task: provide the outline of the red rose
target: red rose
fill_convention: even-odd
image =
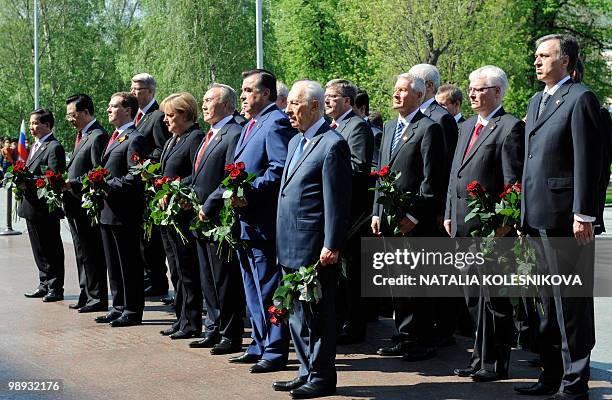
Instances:
[[[479,182],[475,180],[468,184],[466,189],[467,189],[468,194],[473,198],[475,198],[483,194],[486,190],[481,186]]]
[[[519,194],[521,193],[522,188],[522,184],[518,182],[512,186],[513,190]]]
[[[35,183],[37,188],[41,188],[45,186],[45,182],[44,180],[39,178],[40,179],[37,179]]]
[[[275,314],[276,308],[274,305],[271,305],[267,310],[269,313],[274,314]]]
[[[24,162],[20,160],[19,160],[17,161],[16,161],[13,167],[13,172],[16,173],[22,172],[22,171],[26,170],[26,167]]]
[[[389,175],[390,169],[391,168],[387,165],[380,169],[379,174],[380,177],[383,178]]]
[[[232,163],[230,163],[225,166],[225,170],[226,172],[230,172],[234,170],[235,169],[235,165]]]
[[[139,153],[134,152],[131,156],[131,161],[135,163],[136,163],[140,162],[140,158],[138,154]]]
[[[378,172],[376,171],[371,171],[370,174],[371,177],[378,176]]]
[[[278,326],[280,322],[275,316],[273,316],[270,318],[270,322],[273,324]]]
[[[45,173],[45,177],[49,178],[53,178],[55,175],[55,174],[52,170],[48,169],[47,169]]]
[[[245,165],[244,162],[238,162],[235,164],[235,168],[236,168],[242,171],[243,170],[245,169]]]
[[[275,314],[279,316],[284,316],[287,312],[288,310],[285,308],[281,308],[283,309],[277,309]]]
[[[235,179],[239,177],[241,173],[242,172],[238,169],[233,169],[230,173],[230,177],[231,179]]]

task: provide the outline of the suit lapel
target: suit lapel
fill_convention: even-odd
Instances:
[[[133,126],[135,125],[130,125],[129,127],[124,130],[121,134],[117,136],[112,144],[106,148],[104,155],[104,159],[108,155],[118,146],[125,140],[127,140],[127,139],[132,132],[133,130]],[[125,137],[126,139],[121,139]]]
[[[563,104],[565,100],[564,98],[567,94],[572,84],[571,80],[569,80],[559,87],[556,92],[552,95],[539,118],[535,119],[530,132],[531,133],[537,129],[552,116],[557,109]],[[542,95],[541,92],[538,97],[538,101],[534,105],[535,113],[534,117],[537,116],[537,110],[539,107]]]
[[[353,111],[350,111],[346,116],[341,122],[337,124],[336,131],[339,132],[346,140],[348,135],[344,132],[350,119],[355,115]]]
[[[283,187],[291,180],[300,166],[316,146],[323,137],[323,133],[331,128],[326,122],[319,129],[314,136],[310,141],[307,146],[302,153],[296,164],[290,174],[288,176],[286,170],[291,162],[289,159],[289,163],[285,169],[284,174],[287,176],[283,183]],[[296,140],[296,145],[292,147],[292,152],[287,154],[293,155],[300,140]]]
[[[70,167],[70,166],[75,158],[75,157],[84,146],[89,139],[91,135],[87,134],[80,142],[74,151],[68,163],[66,168]]]
[[[274,104],[263,114],[259,118],[254,124],[245,141],[244,137],[248,129],[249,123],[246,124],[243,128],[243,130],[239,139],[239,145],[235,154],[236,159],[241,153],[249,142],[255,137],[259,130],[270,115],[273,111],[278,109]]]
[[[388,126],[387,130],[388,134],[386,136],[383,132],[383,143],[380,145],[383,146],[383,154],[386,155],[386,160],[391,160],[391,144],[398,121],[398,118],[396,118],[389,122],[387,126]],[[388,162],[385,164],[389,164]]]
[[[32,166],[37,159],[39,159],[46,149],[48,145],[48,142],[52,140],[50,137],[47,141],[41,143],[40,147],[37,150],[33,158],[32,158],[25,164],[28,168]]]
[[[199,163],[198,168],[195,172],[196,177],[203,169],[203,166],[210,155],[216,147],[220,144],[223,139],[223,137],[227,132],[231,125],[231,121],[223,126],[215,136],[208,146],[205,150]],[[196,159],[201,147],[205,144],[206,137],[204,137],[196,153]]]
[[[477,123],[478,119],[476,117],[473,124],[471,122],[470,125],[469,134],[464,136],[460,137],[461,142],[457,144],[457,148],[461,149],[460,157],[461,156],[460,166],[463,165],[467,158],[468,157],[465,157],[467,149],[468,146],[474,131],[476,123]]]
[[[466,155],[464,161],[463,159],[462,165],[468,162],[474,155],[483,142],[487,139],[496,128],[501,116],[505,114],[504,108],[500,108],[500,109],[489,121],[486,127],[484,127],[473,146],[470,150],[469,154]]]
[[[394,153],[392,153],[390,158],[389,165],[391,165],[397,156],[400,152],[402,147],[413,137],[421,119],[426,116],[418,110],[417,113],[413,117],[408,126],[404,131],[401,136]]]

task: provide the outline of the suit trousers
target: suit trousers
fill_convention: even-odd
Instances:
[[[144,307],[143,268],[139,252],[139,243],[142,233],[139,225],[135,224],[119,225],[112,225],[100,224],[102,240],[108,272],[110,287],[113,298],[112,313],[121,313],[126,316],[142,317]]]
[[[288,357],[289,335],[286,325],[276,326],[269,321],[270,316],[267,310],[272,304],[272,297],[281,280],[281,269],[276,262],[275,241],[245,241],[246,249],[240,249],[238,253],[241,269],[246,301],[250,315],[252,330],[251,336],[253,341],[246,351],[250,354],[260,355],[262,359],[285,365]]]
[[[205,324],[207,333],[212,334],[220,334],[224,338],[241,343],[244,330],[243,318],[245,307],[245,299],[239,263],[236,255],[229,261],[219,258],[217,251],[217,243],[204,238],[196,238],[201,283],[207,312]]]
[[[161,291],[168,291],[167,269],[165,261],[165,254],[159,227],[153,226],[151,232],[151,236],[149,240],[142,238],[140,241],[140,251],[144,267],[145,287],[150,286]]]
[[[78,304],[92,306],[100,304],[108,305],[108,291],[106,275],[106,267],[103,247],[99,245],[102,243],[100,229],[98,225],[92,226],[89,218],[85,215],[78,215],[67,218],[69,225],[74,247],[79,280],[80,292]]]
[[[537,342],[543,367],[539,381],[552,386],[560,385],[559,391],[569,393],[582,393],[588,391],[588,383],[590,376],[590,353],[595,344],[594,307],[592,297],[564,297],[557,286],[553,291],[553,295],[541,293],[541,308]],[[542,239],[532,241],[535,248],[539,273],[558,274],[576,273],[578,257],[588,256],[594,263],[594,243],[582,247],[575,242],[565,242],[560,246],[550,239],[556,237],[574,237],[571,228],[566,230],[537,230],[529,228],[528,235]]]
[[[186,333],[191,332],[198,332],[202,330],[202,296],[195,245],[195,238],[189,234],[188,224],[181,224],[183,230],[184,238],[181,238],[173,227],[160,227],[165,248],[171,250],[167,255],[168,259],[173,259],[178,277],[177,285],[181,294],[180,299],[175,298],[175,307],[177,311],[178,329]]]
[[[180,325],[182,304],[183,304],[183,293],[179,284],[178,261],[174,255],[174,251],[171,245],[171,239],[167,237],[169,234],[168,230],[155,227],[162,239],[162,242],[165,253],[165,258],[167,261],[170,277],[174,290],[174,305],[173,307],[175,312],[176,318],[172,325],[174,329],[178,330]]]
[[[489,297],[483,293],[478,299],[478,319],[476,325],[476,333],[475,337],[474,350],[471,357],[470,365],[485,370],[502,374],[507,372],[509,367],[510,355],[514,329],[513,322],[513,308],[509,298],[497,297]]]
[[[59,218],[53,217],[49,217],[34,220],[26,219],[26,224],[35,262],[39,271],[39,284],[38,288],[45,290],[52,290],[58,293],[63,293],[64,283],[64,252],[62,240],[60,234],[60,222]]]
[[[317,304],[309,303],[295,299],[294,304],[294,310],[289,319],[289,328],[292,340],[294,344],[297,359],[300,363],[298,376],[309,382],[326,386],[336,386],[337,378],[335,363],[336,349],[336,316],[335,312],[336,290],[338,271],[339,265],[328,265],[319,267],[317,277],[321,285],[322,297]],[[296,271],[284,267],[284,273],[291,273]]]

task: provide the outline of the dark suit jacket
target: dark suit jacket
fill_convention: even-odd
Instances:
[[[383,131],[376,126],[370,125],[373,133],[374,139],[374,149],[372,161],[372,170],[378,170],[382,167],[379,162],[380,156],[381,140],[382,142]]]
[[[607,189],[610,179],[611,173],[610,169],[612,157],[612,119],[610,113],[606,108],[602,107],[600,111],[602,119],[600,126],[601,126],[603,143],[602,150],[602,166],[599,187],[599,208],[596,222],[595,223],[595,234],[599,234],[606,231],[603,216]]]
[[[146,140],[150,153],[142,155],[145,158],[150,158],[155,161],[159,161],[160,159],[162,150],[166,142],[171,136],[166,125],[163,121],[165,114],[159,110],[159,104],[155,101],[143,116],[136,127]]]
[[[434,100],[425,111],[424,114],[442,127],[444,155],[443,163],[443,180],[445,189],[447,188],[453,158],[457,144],[458,136],[458,126],[453,116],[445,108],[441,106]],[[444,196],[439,204],[439,213],[444,214],[445,201]]]
[[[602,148],[603,143],[599,127],[600,117],[600,106],[594,94],[581,84],[574,83],[570,80],[563,84],[549,100],[541,115],[536,117],[543,92],[538,92],[529,102],[525,136],[526,143],[523,179],[522,206],[522,221],[535,229],[562,229],[571,231],[575,213],[596,217],[598,213],[598,183],[601,174]]]
[[[137,224],[141,222],[144,209],[144,186],[140,177],[129,174],[129,168],[136,164],[130,159],[134,153],[140,154],[147,154],[148,148],[145,138],[132,126],[126,129],[106,150],[102,158],[102,167],[108,169],[112,178],[109,182],[110,188],[102,209],[100,223],[108,225],[120,225]]]
[[[340,250],[343,246],[349,224],[349,207],[351,196],[351,154],[346,141],[325,122],[308,144],[291,173],[287,175],[287,167],[291,161],[289,156],[283,173],[280,196],[278,201],[277,230],[282,233],[285,240],[277,242],[278,262],[283,266],[294,270],[318,261],[323,245],[331,250]],[[289,154],[293,155],[302,135],[297,135],[289,142]]]
[[[48,205],[44,199],[39,199],[37,195],[37,189],[34,182],[37,177],[41,177],[44,173],[47,167],[56,172],[64,172],[66,167],[66,159],[64,149],[54,135],[50,135],[41,145],[37,150],[35,154],[26,161],[26,165],[35,178],[32,182],[28,183],[22,201],[20,201],[17,213],[19,217],[33,220],[45,218],[49,218]],[[54,214],[58,217],[61,217],[61,211],[57,210]]]
[[[191,175],[198,148],[204,136],[197,122],[183,134],[178,142],[173,144],[174,138],[167,141],[161,155],[161,166],[160,170],[163,176],[167,176],[172,178],[177,176],[181,178],[185,178]],[[174,145],[170,148],[171,143]]]
[[[245,141],[244,137],[248,127],[248,123],[243,129],[236,147],[234,161],[241,161],[245,163],[247,172],[256,174],[257,176],[250,189],[245,191],[245,197],[248,202],[248,206],[237,209],[241,227],[241,240],[275,240],[277,202],[281,178],[287,155],[287,144],[297,131],[291,127],[288,117],[273,104],[260,116]]]
[[[453,161],[446,200],[445,219],[452,220],[452,237],[470,237],[470,231],[477,227],[480,223],[477,218],[465,223],[465,217],[469,211],[467,205],[467,185],[476,179],[497,201],[499,194],[503,192],[504,185],[521,182],[524,154],[524,123],[512,115],[507,113],[501,108],[490,120],[465,158],[465,153],[473,134],[478,118],[474,115],[461,125],[459,140]]]
[[[392,171],[402,173],[396,184],[400,189],[418,195],[419,200],[414,210],[408,212],[420,221],[414,229],[415,234],[421,233],[429,234],[436,228],[436,206],[444,195],[445,188],[443,180],[444,147],[441,126],[425,116],[418,110],[401,138],[394,153],[391,155],[391,145],[397,123],[397,117],[385,124],[380,156],[380,165],[384,166],[389,165]],[[376,203],[377,193],[374,204],[373,214],[381,217],[381,227],[385,230],[385,219],[382,206]]]
[[[88,130],[77,147],[75,149],[67,166],[68,177],[70,184],[71,190],[64,193],[63,199],[65,206],[65,210],[68,217],[85,216],[85,210],[81,208],[82,186],[82,178],[91,170],[100,165],[103,153],[109,139],[109,137],[105,129],[96,121]]]
[[[241,126],[234,118],[224,125],[217,133],[209,144],[204,153],[196,170],[192,171],[191,175],[183,180],[186,185],[192,185],[200,201],[203,205],[202,209],[209,218],[215,218],[219,211],[223,205],[222,191],[217,190],[225,176],[225,165],[233,162],[236,144],[242,130]],[[196,155],[204,143],[204,139],[196,146]]]
[[[368,123],[362,118],[358,116],[351,110],[348,115],[337,125],[336,130],[347,141],[350,151],[352,171],[352,191],[354,195],[351,202],[351,220],[353,221],[361,216],[369,214],[371,210],[371,198],[368,192],[373,153],[374,149],[374,137],[371,129]]]

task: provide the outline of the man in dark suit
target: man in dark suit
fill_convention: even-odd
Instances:
[[[512,115],[505,112],[502,106],[502,102],[508,83],[506,75],[500,68],[493,66],[486,66],[473,71],[470,75],[469,97],[472,108],[477,114],[461,125],[460,135],[452,167],[448,189],[444,225],[450,237],[471,237],[471,232],[479,226],[481,222],[476,218],[465,223],[465,217],[469,213],[467,187],[470,182],[476,180],[490,193],[495,196],[503,192],[505,185],[510,185],[521,181],[524,153],[524,123]],[[472,293],[466,292],[466,298],[471,308],[476,334],[474,349],[468,367],[455,369],[455,374],[461,376],[471,376],[474,381],[484,382],[507,378],[513,334],[513,308],[509,298],[499,297],[491,297],[481,288],[480,292]],[[499,232],[499,236],[508,231]]]
[[[435,96],[435,101],[449,112],[454,118],[458,126],[459,127],[465,120],[461,113],[461,108],[463,101],[463,93],[457,86],[450,84],[446,84],[439,87]]]
[[[369,125],[374,137],[374,147],[372,159],[372,170],[379,170],[378,161],[382,136],[382,121],[381,119],[380,127],[372,123],[370,116],[369,101],[369,95],[364,89],[358,89],[355,98],[353,109],[356,115],[364,119]],[[377,114],[380,118],[380,113]]]
[[[218,244],[198,233],[196,241],[197,245],[202,289],[207,310],[203,339],[190,343],[191,348],[211,348],[211,354],[218,355],[241,351],[242,335],[244,330],[243,317],[245,305],[244,294],[238,261],[235,256],[229,261],[217,254]],[[236,93],[231,87],[221,84],[212,84],[203,97],[202,112],[204,120],[211,126],[206,137],[199,146],[197,151],[192,174],[184,183],[192,185],[203,205],[198,211],[200,220],[216,220],[224,201],[218,188],[225,177],[225,165],[233,162],[236,144],[243,128],[233,117],[236,103]]]
[[[238,252],[241,267],[247,305],[251,316],[252,334],[253,341],[244,354],[229,360],[234,363],[257,363],[250,368],[251,373],[269,372],[284,368],[288,358],[288,333],[285,327],[270,324],[267,308],[272,304],[272,296],[281,279],[280,267],[276,263],[276,215],[279,187],[287,153],[287,144],[297,131],[290,126],[289,118],[273,103],[276,99],[276,77],[266,70],[252,70],[243,73],[242,94],[242,109],[249,122],[243,129],[234,154],[234,162],[244,162],[247,172],[256,174],[257,178],[245,192],[245,197],[232,197],[232,204],[237,212],[240,225],[240,239],[245,242],[247,248]]]
[[[438,231],[436,207],[445,190],[443,181],[444,149],[443,137],[441,126],[422,114],[419,109],[425,90],[425,80],[413,74],[408,73],[399,75],[395,85],[393,100],[393,108],[399,112],[398,117],[385,124],[381,150],[381,165],[389,165],[392,171],[402,173],[396,184],[400,190],[411,192],[419,197],[413,210],[407,210],[407,215],[398,222],[399,228],[403,235],[428,237],[435,236]],[[393,345],[379,349],[377,354],[387,356],[403,355],[406,361],[416,361],[430,358],[436,355],[436,344],[433,328],[431,299],[405,298],[395,297],[393,301],[397,334]],[[382,206],[375,201],[371,226],[374,235],[392,235],[395,227],[387,226],[385,212]],[[409,349],[408,342],[414,340],[416,345]]]
[[[111,97],[107,111],[110,124],[116,128],[105,149],[102,159],[102,166],[110,172],[109,189],[103,203],[100,220],[101,233],[113,301],[113,305],[109,313],[94,320],[99,323],[109,323],[113,328],[141,324],[144,306],[143,283],[143,266],[139,254],[139,241],[142,235],[142,219],[144,203],[144,188],[140,177],[129,174],[129,168],[136,164],[133,155],[149,154],[146,140],[134,127],[133,120],[138,108],[138,103],[134,96],[126,92],[118,92]]]
[[[102,155],[108,142],[109,136],[103,127],[99,124],[94,116],[94,105],[92,100],[87,94],[75,94],[66,100],[66,113],[68,121],[77,131],[74,148],[67,167],[68,179],[67,191],[63,197],[66,216],[68,220],[73,241],[80,287],[81,291],[77,302],[68,306],[73,309],[78,309],[80,313],[99,311],[106,311],[108,304],[108,293],[106,277],[106,267],[103,250],[100,245],[101,241],[100,228],[92,225],[85,211],[81,206],[82,190],[82,179],[88,172],[101,164]]]
[[[34,182],[28,182],[24,191],[24,195],[18,206],[17,212],[18,216],[25,219],[29,237],[35,261],[39,271],[39,284],[37,289],[30,293],[26,293],[25,297],[36,298],[42,297],[44,302],[53,302],[63,300],[64,282],[64,255],[63,246],[60,234],[60,220],[63,216],[59,210],[49,214],[47,202],[38,198],[37,189]],[[41,177],[47,168],[55,172],[63,172],[65,168],[65,153],[63,148],[52,132],[54,125],[54,118],[52,112],[47,109],[37,109],[30,114],[30,132],[36,139],[30,151],[26,166],[35,177]]]
[[[374,136],[367,122],[353,111],[357,88],[351,81],[340,79],[335,79],[328,82],[325,86],[325,114],[333,119],[331,125],[348,143],[351,154],[352,176],[352,199],[350,207],[350,225],[354,224],[370,215],[373,198],[372,193],[369,189],[370,181],[371,164],[374,147]],[[360,237],[368,234],[368,228],[366,224],[362,229],[349,243],[346,252],[347,262],[347,281],[343,281],[340,289],[339,304],[339,321],[338,344],[342,345],[361,342],[365,339],[366,329],[366,314],[364,310],[365,303],[361,298],[361,241]]]
[[[539,264],[549,269],[548,273],[575,273],[578,266],[577,257],[594,251],[593,227],[598,211],[598,182],[600,178],[603,146],[600,127],[600,106],[594,94],[584,86],[571,80],[570,73],[574,70],[579,54],[579,45],[573,36],[560,34],[542,37],[536,41],[535,64],[537,78],[545,84],[544,91],[536,93],[529,103],[526,126],[526,143],[522,197],[522,222],[528,235],[542,239],[535,243]],[[538,382],[532,386],[515,388],[522,394],[538,395],[555,393],[551,399],[587,399],[590,370],[590,353],[595,343],[593,297],[565,297],[559,288],[553,288],[553,297],[542,296],[543,315],[540,315],[538,342],[543,369]],[[572,247],[567,243],[561,248],[553,248],[548,239],[553,237],[572,237],[577,240]]]
[[[321,262],[316,274],[321,286],[322,297],[317,304],[311,304],[298,300],[294,300],[294,311],[289,318],[289,327],[300,365],[298,376],[290,381],[274,382],[273,389],[283,391],[290,391],[292,398],[304,399],[330,395],[336,391],[335,346],[336,327],[335,318],[335,296],[338,274],[339,253],[343,246],[350,218],[351,180],[351,153],[346,140],[329,126],[323,118],[324,94],[321,85],[312,81],[298,81],[293,86],[288,97],[288,114],[292,125],[301,132],[291,140],[282,180],[278,206],[277,229],[288,239],[277,245],[278,261],[286,273],[291,273],[303,266]]]
[[[139,108],[134,121],[135,126],[147,142],[149,153],[141,156],[145,158],[149,158],[155,161],[160,161],[161,154],[165,143],[171,136],[166,125],[163,121],[164,113],[159,109],[159,105],[155,99],[156,81],[150,74],[142,73],[134,76],[131,81],[131,93],[137,98]],[[154,226],[149,240],[141,239],[141,256],[144,262],[145,274],[145,296],[162,296],[167,294],[168,288],[167,270],[161,237],[158,229]]]

